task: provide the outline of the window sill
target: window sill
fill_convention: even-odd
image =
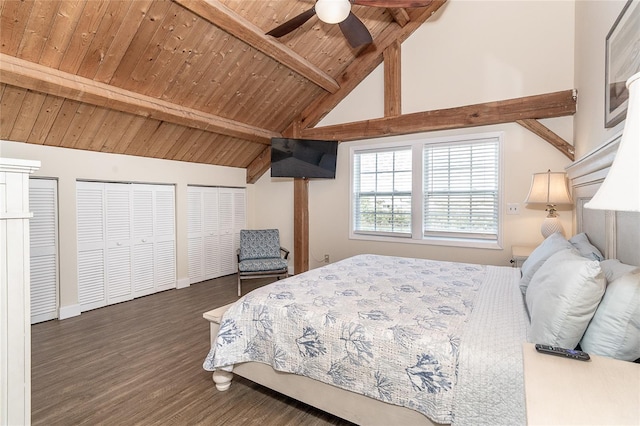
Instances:
[[[365,234],[359,234],[351,233],[349,239],[354,240],[376,241],[380,242],[395,243],[415,244],[453,247],[501,250],[502,246],[498,241],[494,240],[466,239],[452,238],[437,238],[433,237],[427,238],[416,238],[398,237],[377,235]]]

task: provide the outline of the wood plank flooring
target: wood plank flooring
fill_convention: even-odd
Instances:
[[[222,393],[216,390],[211,379],[211,373],[203,371],[202,364],[209,348],[209,326],[201,313],[236,300],[236,279],[234,275],[192,285],[188,288],[168,291],[83,313],[79,316],[61,321],[55,320],[32,325],[32,424],[37,425],[193,425],[350,425],[350,423],[236,376],[230,390]],[[251,280],[242,284],[245,292],[270,282],[266,280]]]

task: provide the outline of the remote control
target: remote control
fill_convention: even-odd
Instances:
[[[583,361],[589,361],[590,357],[588,353],[582,351],[564,348],[541,344],[536,344],[535,348],[537,352],[554,355]]]

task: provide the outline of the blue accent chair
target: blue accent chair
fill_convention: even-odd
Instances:
[[[287,259],[289,254],[288,250],[280,246],[279,233],[279,229],[266,229],[262,230],[240,230],[240,247],[237,251],[238,265],[238,296],[241,296],[241,281],[245,279],[250,279],[271,277],[275,277],[279,279],[288,277],[288,263]]]

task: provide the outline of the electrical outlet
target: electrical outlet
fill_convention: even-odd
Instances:
[[[520,213],[520,208],[519,203],[508,203],[507,206],[507,214],[512,215],[519,215]]]
[[[330,263],[330,258],[329,254],[325,254],[324,257],[324,263]]]

